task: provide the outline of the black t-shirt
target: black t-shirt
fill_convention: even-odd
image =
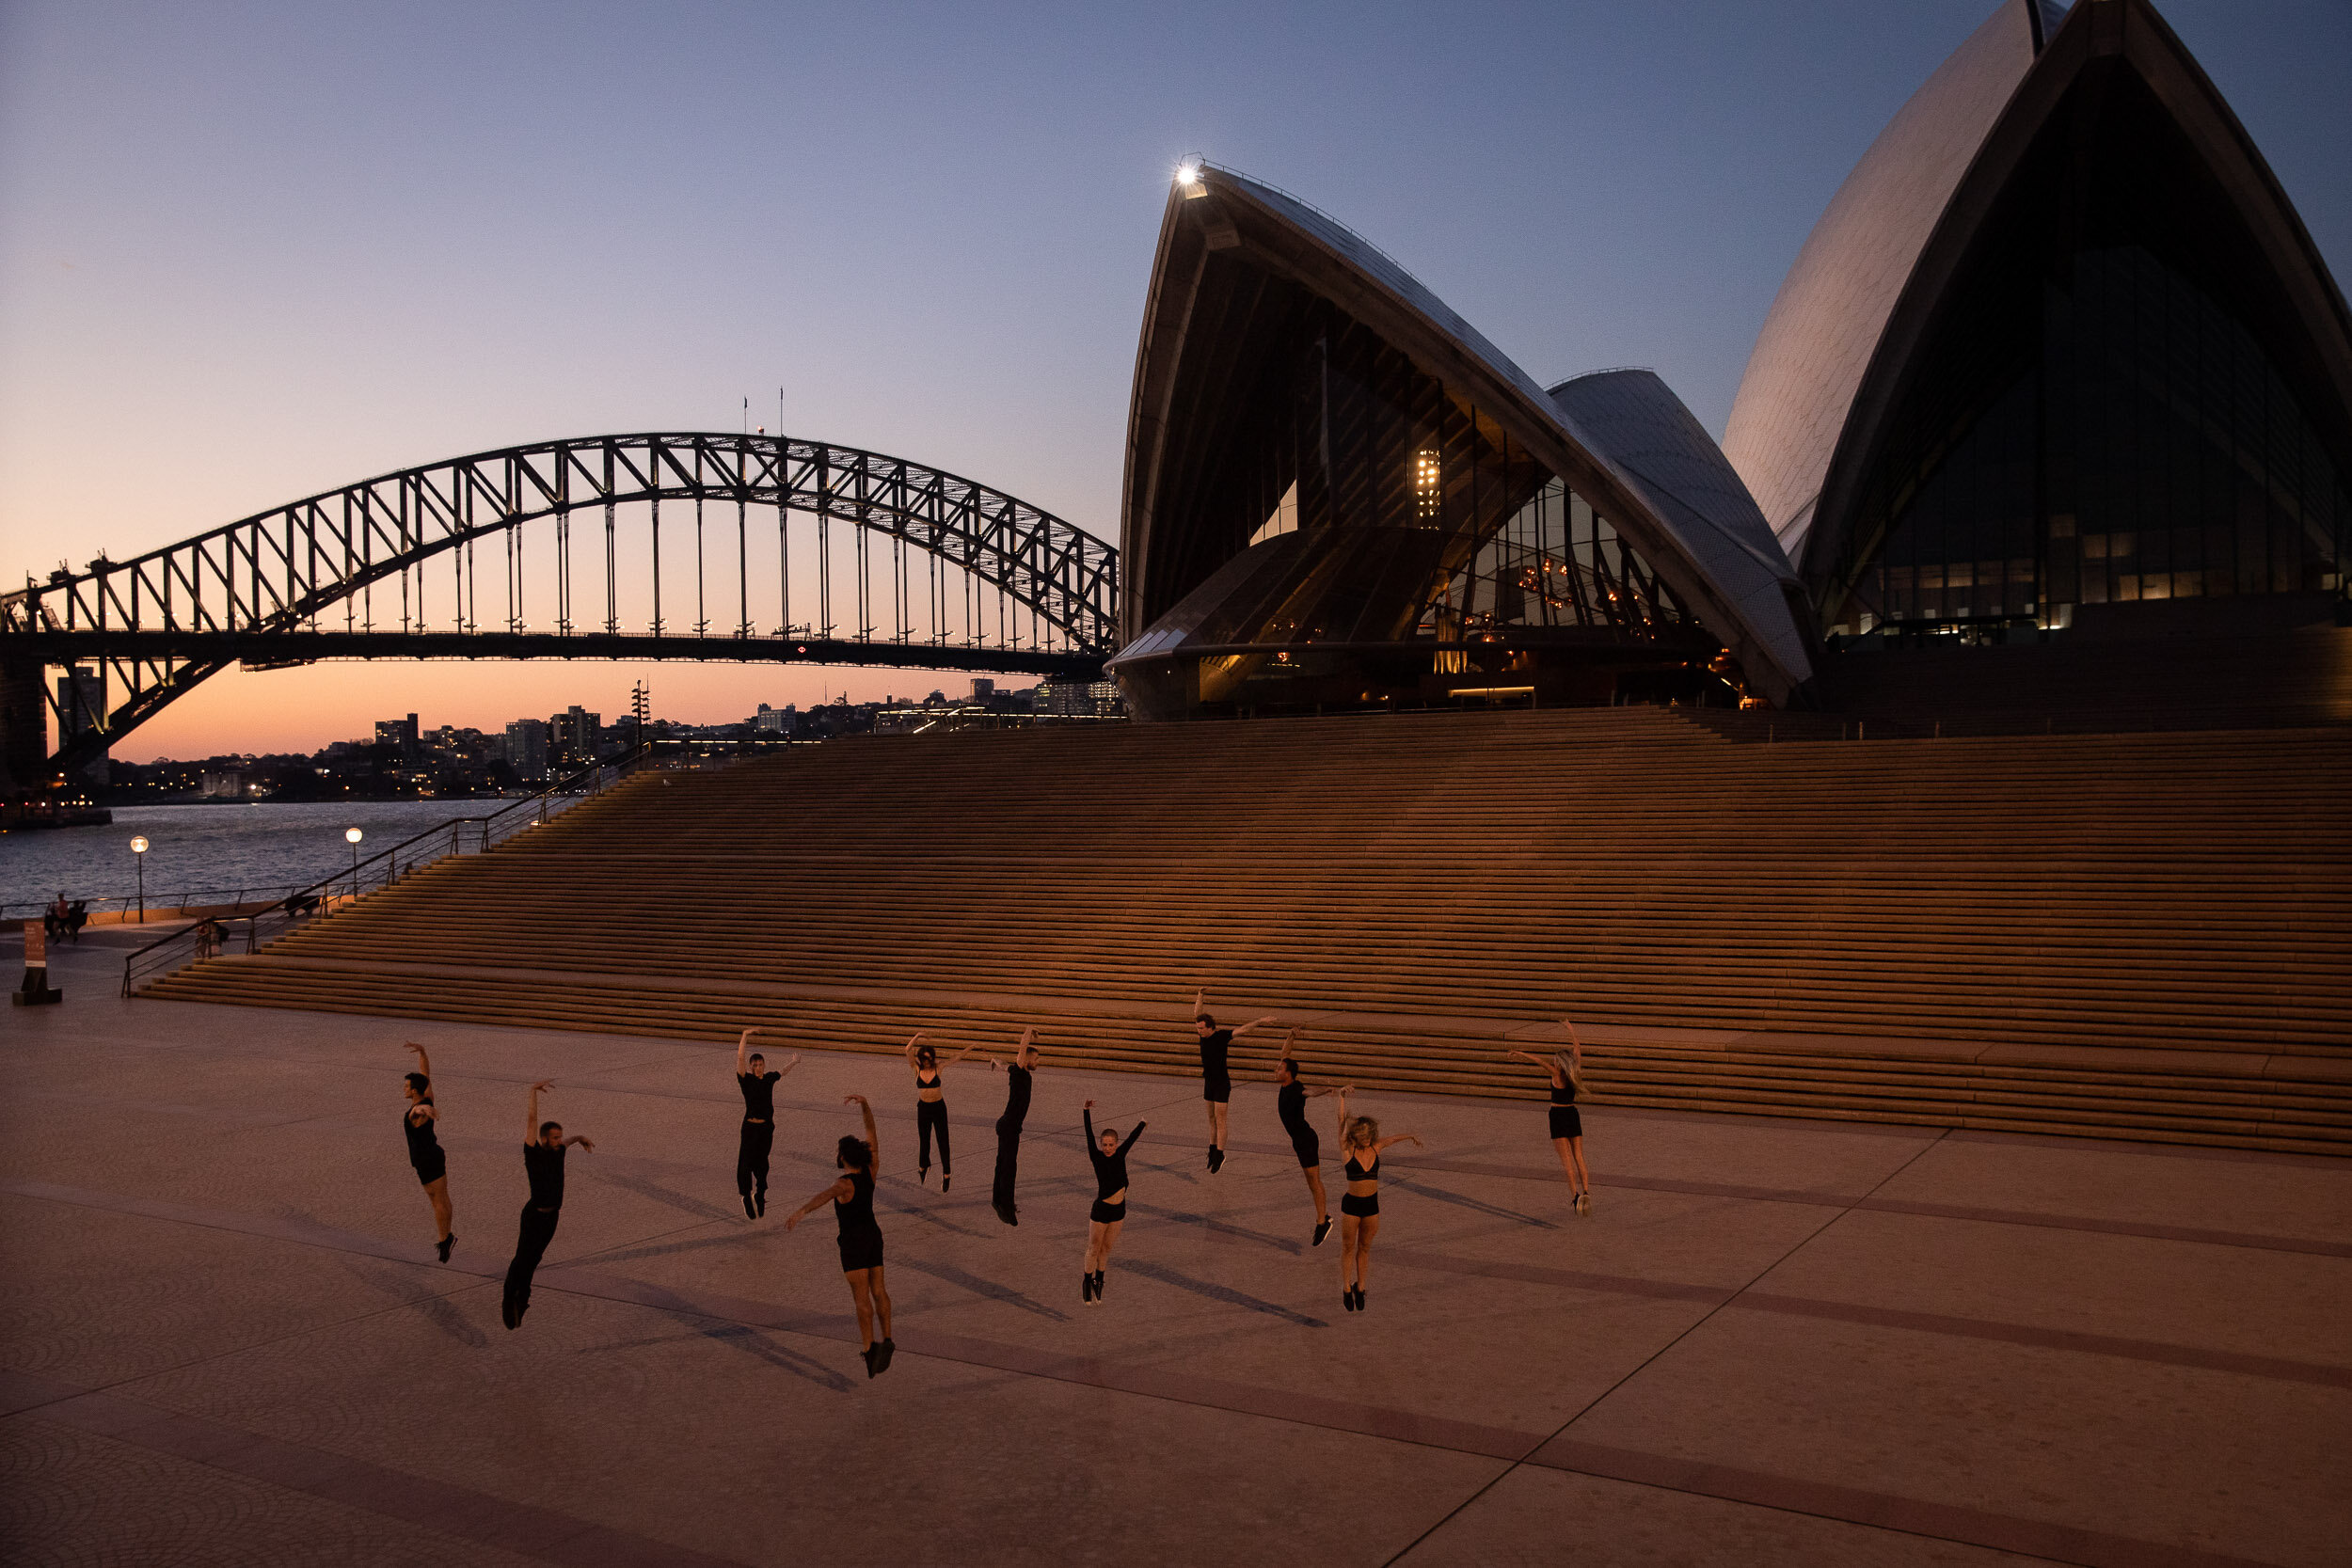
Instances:
[[[1007,1069],[1009,1081],[1007,1103],[1003,1116],[1016,1122],[1024,1119],[1030,1105],[1033,1085],[1031,1071],[1017,1065],[1009,1065]]]
[[[532,1207],[549,1210],[561,1209],[564,1194],[565,1148],[560,1145],[551,1148],[536,1143],[525,1145],[524,1157],[531,1193],[530,1201]]]
[[[1313,1135],[1305,1117],[1306,1091],[1302,1084],[1295,1080],[1279,1086],[1278,1093],[1278,1115],[1281,1123],[1294,1141],[1303,1140]]]
[[[1212,1079],[1228,1077],[1227,1054],[1233,1037],[1232,1030],[1217,1029],[1198,1039],[1203,1077]]]
[[[783,1074],[771,1070],[760,1075],[739,1073],[736,1078],[744,1100],[746,1119],[773,1119],[773,1086]]]

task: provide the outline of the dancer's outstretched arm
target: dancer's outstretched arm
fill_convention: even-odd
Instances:
[[[801,1058],[798,1054],[787,1060],[779,1068],[774,1069],[779,1078],[789,1073],[796,1067],[800,1064]]]
[[[804,1217],[827,1202],[846,1200],[854,1195],[854,1187],[849,1178],[845,1176],[810,1198],[785,1219],[785,1227],[788,1232]]]
[[[539,1098],[541,1092],[551,1090],[552,1081],[539,1081],[531,1085],[528,1096],[527,1108],[526,1145],[536,1144],[539,1134],[538,1131],[540,1123]]]
[[[954,1065],[974,1053],[977,1044],[968,1045],[958,1052],[955,1056],[947,1058],[941,1063],[942,1069],[946,1066]]]
[[[1233,1028],[1231,1032],[1234,1037],[1238,1038],[1263,1025],[1276,1022],[1276,1015],[1266,1015]]]
[[[878,1134],[870,1103],[862,1095],[846,1096],[844,1103],[854,1102],[861,1108],[869,1157],[867,1168],[869,1174],[878,1176],[880,1172],[880,1159]]]
[[[415,1042],[406,1042],[405,1048],[416,1053],[417,1059],[417,1070],[429,1080],[432,1074],[432,1069],[424,1047]]]
[[[1424,1147],[1422,1140],[1416,1134],[1406,1133],[1384,1137],[1375,1141],[1372,1146],[1372,1149],[1375,1156],[1381,1151],[1393,1145],[1409,1142],[1419,1147]]]
[[[918,1031],[907,1043],[904,1049],[904,1053],[911,1069],[916,1066],[917,1046],[926,1037],[924,1033]]]

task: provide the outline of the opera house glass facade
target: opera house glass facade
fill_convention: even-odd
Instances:
[[[1299,199],[1227,169],[1187,164],[1169,193],[1138,351],[1122,511],[1124,645],[1110,666],[1142,715],[1374,707],[1464,698],[1818,706],[1840,657],[1892,640],[1945,645],[2058,639],[2095,620],[2110,634],[2148,601],[2257,597],[2284,624],[2343,603],[2352,543],[2352,316],[2282,192],[2223,103],[2146,0],[2004,1],[1883,131],[1808,238],[1766,319],[1720,447],[1654,373],[1614,370],[1543,388],[1377,248]]]

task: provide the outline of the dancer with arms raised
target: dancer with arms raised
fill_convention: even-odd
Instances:
[[[1017,1227],[1019,1222],[1015,1193],[1020,1141],[1032,1097],[1033,1074],[1040,1061],[1034,1027],[1025,1028],[1009,1061],[1002,1064],[1009,1077],[1007,1102],[994,1126],[998,1142],[991,1206],[1003,1223]],[[1000,1065],[993,1054],[987,1056],[993,1069]]]
[[[1218,1028],[1213,1016],[1203,1009],[1205,990],[1196,990],[1193,1010],[1201,1067],[1203,1098],[1212,1132],[1206,1165],[1212,1175],[1219,1171],[1224,1162],[1232,1084],[1227,1061],[1232,1041],[1275,1020],[1271,1014],[1229,1030]]]
[[[864,1096],[850,1095],[843,1101],[860,1106],[866,1133],[865,1140],[846,1134],[837,1143],[836,1164],[843,1176],[786,1218],[788,1232],[805,1216],[827,1202],[834,1203],[838,1230],[837,1244],[841,1268],[853,1299],[862,1342],[862,1355],[869,1379],[887,1369],[896,1348],[891,1336],[891,1305],[884,1283],[882,1237],[873,1212],[874,1184],[879,1164],[877,1130],[870,1105]],[[882,1338],[874,1336],[878,1314]]]
[[[1336,1089],[1337,1111],[1347,1187],[1342,1198],[1341,1231],[1344,1309],[1354,1312],[1365,1311],[1371,1244],[1379,1230],[1378,1176],[1381,1151],[1403,1141],[1422,1145],[1418,1136],[1410,1133],[1381,1137],[1377,1121],[1370,1117],[1350,1117],[1346,1098],[1353,1085]]]
[[[776,1083],[799,1064],[798,1055],[786,1062],[782,1069],[768,1071],[763,1054],[749,1052],[750,1041],[760,1029],[745,1028],[739,1039],[735,1079],[744,1100],[744,1117],[739,1132],[737,1183],[747,1217],[756,1219],[764,1215],[774,1132],[773,1088]]]
[[[1332,1223],[1319,1169],[1319,1137],[1305,1117],[1306,1100],[1334,1092],[1328,1087],[1308,1091],[1303,1083],[1295,1051],[1301,1032],[1294,1027],[1287,1035],[1273,1080],[1278,1085],[1278,1117],[1289,1136],[1315,1206],[1316,1219],[1311,1244],[1320,1246],[1328,1233]]]
[[[565,1136],[560,1122],[539,1120],[539,1094],[552,1089],[551,1082],[542,1081],[532,1085],[528,1098],[524,1162],[531,1193],[521,1212],[516,1251],[503,1284],[502,1320],[509,1330],[516,1328],[529,1305],[534,1274],[557,1229],[564,1197],[565,1151],[572,1144],[593,1153],[594,1145],[585,1135]]]
[[[1128,1185],[1126,1157],[1146,1126],[1139,1120],[1123,1143],[1118,1139],[1115,1129],[1105,1128],[1098,1135],[1091,1121],[1092,1100],[1088,1100],[1082,1112],[1087,1138],[1087,1148],[1098,1186],[1098,1196],[1090,1209],[1081,1301],[1099,1306],[1103,1295],[1108,1259],[1125,1218]]]
[[[904,1050],[917,1087],[918,1180],[927,1183],[932,1137],[935,1132],[938,1144],[943,1194],[948,1191],[951,1183],[948,1120],[944,1100],[943,1068],[933,1048],[921,1044],[927,1036],[919,1032],[911,1038]],[[971,1053],[973,1048],[968,1045],[944,1065],[954,1065]]]
[[[405,1093],[409,1103],[402,1120],[410,1162],[431,1205],[437,1233],[437,1247],[439,1262],[448,1263],[453,1243],[453,1209],[447,1187],[446,1156],[437,1140],[437,1114],[431,1086],[429,1059],[423,1046],[409,1041],[405,1048],[416,1053],[418,1069],[405,1074]]]
[[[1582,1152],[1581,1113],[1577,1102],[1584,1090],[1581,1071],[1581,1043],[1571,1020],[1561,1020],[1570,1035],[1569,1052],[1541,1057],[1515,1049],[1505,1054],[1545,1069],[1550,1081],[1549,1137],[1572,1191],[1573,1209],[1581,1216],[1590,1216],[1590,1179]]]

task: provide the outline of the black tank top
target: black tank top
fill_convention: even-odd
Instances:
[[[1014,1123],[1023,1122],[1030,1106],[1033,1088],[1031,1070],[1016,1065],[1009,1065],[1007,1069],[1009,1079],[1008,1097],[1003,1117]]]
[[[1577,1089],[1572,1080],[1564,1080],[1553,1084],[1550,1092],[1550,1102],[1556,1105],[1573,1104],[1577,1099]]]
[[[403,1114],[403,1125],[406,1139],[408,1156],[414,1168],[423,1169],[440,1157],[435,1122],[429,1117],[418,1122],[407,1111]],[[425,1099],[420,1105],[430,1106],[432,1101]],[[411,1105],[410,1113],[419,1107]]]
[[[879,1230],[873,1209],[874,1180],[869,1171],[859,1170],[847,1173],[853,1188],[852,1196],[847,1200],[835,1199],[836,1217],[840,1235],[847,1238]]]
[[[1358,1155],[1351,1153],[1344,1164],[1344,1175],[1349,1181],[1356,1181],[1376,1180],[1379,1164],[1378,1155],[1374,1153],[1372,1164],[1368,1169],[1360,1164]]]
[[[779,1071],[771,1070],[760,1074],[740,1073],[736,1076],[744,1100],[746,1120],[772,1120],[774,1115],[772,1098],[775,1084],[782,1075]]]
[[[1294,1141],[1302,1141],[1312,1133],[1305,1117],[1306,1090],[1301,1083],[1294,1081],[1278,1088],[1278,1117]]]

